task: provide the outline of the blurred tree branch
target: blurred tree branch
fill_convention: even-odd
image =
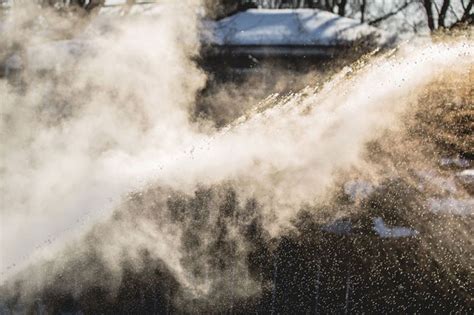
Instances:
[[[444,28],[446,27],[445,22],[447,12],[450,6],[450,0],[444,0],[440,11],[439,14],[438,23],[439,27],[443,27]]]
[[[470,0],[468,4],[464,9],[464,11],[463,16],[462,16],[460,21],[462,22],[466,22],[470,24],[472,24],[474,20],[473,13],[471,13],[473,6],[474,5],[472,0]],[[463,1],[460,2],[464,5]]]
[[[412,1],[406,1],[405,3],[393,11],[390,12],[384,15],[373,20],[368,22],[369,25],[376,25],[381,22],[397,14],[414,2]]]

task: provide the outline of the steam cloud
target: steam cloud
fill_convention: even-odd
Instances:
[[[463,72],[474,62],[472,41],[400,48],[396,53],[376,58],[369,65],[357,70],[347,68],[320,89],[310,87],[285,97],[273,96],[247,115],[224,129],[215,130],[210,123],[190,120],[197,92],[204,87],[206,77],[193,61],[199,50],[197,3],[177,3],[173,1],[160,6],[159,18],[131,17],[118,22],[104,18],[91,24],[84,32],[84,40],[39,45],[38,34],[27,37],[29,66],[22,75],[20,87],[0,80],[2,157],[0,190],[2,195],[1,224],[1,282],[5,281],[20,269],[42,257],[59,259],[58,252],[74,238],[79,238],[98,222],[105,222],[130,192],[158,186],[188,193],[200,185],[213,185],[231,180],[243,197],[257,197],[265,206],[263,216],[266,229],[273,235],[288,226],[302,203],[323,199],[339,171],[362,167],[364,146],[387,130],[398,128],[400,116],[416,99],[423,86],[446,69]],[[128,260],[139,249],[145,248],[165,263],[182,283],[198,292],[207,292],[208,283],[194,279],[183,265],[178,241],[181,231],[156,209],[162,222],[159,229],[142,218],[134,226],[110,224],[98,245],[112,270],[119,270],[122,252],[128,252]]]

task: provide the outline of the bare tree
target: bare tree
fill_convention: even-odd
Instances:
[[[385,20],[397,14],[403,10],[410,5],[414,1],[405,1],[405,3],[399,7],[394,10],[387,13],[375,19],[368,22],[369,25],[376,25]]]
[[[474,21],[473,13],[471,13],[474,3],[472,0],[469,0],[469,2],[467,6],[464,6],[464,2],[461,0],[461,3],[463,7],[464,11],[463,15],[460,20],[460,22],[472,24]]]
[[[341,16],[345,16],[346,12],[347,0],[340,0],[337,5],[338,7],[338,14]]]
[[[36,2],[43,7],[53,7],[61,10],[70,9],[81,9],[82,12],[90,12],[97,8],[102,6],[105,4],[105,0],[37,0]]]
[[[439,27],[445,28],[446,27],[445,22],[447,12],[450,6],[450,0],[444,0],[439,14],[438,23]]]
[[[361,16],[361,23],[364,23],[365,21],[365,17],[366,5],[366,3],[367,5],[366,0],[361,0],[360,8]]]
[[[432,32],[438,29],[443,28],[443,29],[448,28],[446,21],[448,11],[451,7],[451,0],[443,0],[441,8],[438,7],[435,1],[431,0],[423,0],[423,5],[425,9],[427,17],[427,23],[430,30]],[[462,0],[460,2],[463,7],[464,12],[461,18],[456,17],[456,21],[449,26],[452,27],[461,24],[472,24],[474,21],[474,14],[471,12],[473,7],[473,1],[471,0],[469,1],[467,7]],[[433,5],[435,8],[437,13],[436,17],[433,11]],[[434,22],[437,20],[437,23]]]
[[[435,26],[433,14],[433,7],[432,9],[433,4],[431,0],[423,0],[423,5],[425,9],[427,16],[427,21],[430,31],[434,31],[435,30]]]

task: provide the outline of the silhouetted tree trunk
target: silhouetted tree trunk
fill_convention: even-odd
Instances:
[[[434,21],[432,7],[432,1],[430,0],[423,0],[423,4],[427,15],[428,28],[429,26],[430,31],[434,31],[435,30],[435,26]]]
[[[326,10],[332,12],[334,11],[334,8],[336,3],[335,2],[337,1],[333,0],[326,0],[325,3]]]
[[[365,19],[366,2],[366,0],[362,0],[361,3],[360,9],[361,13],[361,23],[364,23]]]
[[[438,23],[439,27],[443,27],[444,28],[446,27],[445,22],[446,15],[449,7],[450,5],[450,0],[444,0],[439,14]]]
[[[338,14],[341,16],[345,16],[346,10],[347,0],[341,0],[338,5]]]
[[[462,18],[461,17],[461,22],[466,22],[472,24],[474,19],[473,20],[473,15],[474,14],[470,13],[473,7],[474,3],[473,1],[469,1],[468,6],[464,8],[464,12]]]

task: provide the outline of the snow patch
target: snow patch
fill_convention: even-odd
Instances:
[[[314,9],[281,9],[277,10],[267,9],[251,9],[223,19],[214,23],[213,42],[218,45],[238,45],[271,46],[285,45],[300,46],[314,45],[329,46],[347,43],[368,35],[374,34],[380,36],[379,43],[386,42],[388,36],[378,29],[353,19],[342,17],[330,12]]]
[[[444,177],[440,175],[434,171],[430,170],[426,170],[424,171],[416,171],[416,174],[421,181],[418,185],[419,189],[425,190],[425,186],[435,187],[444,193],[453,194],[457,193],[458,189],[457,190],[456,184],[454,178],[450,177]]]
[[[470,161],[466,159],[459,157],[456,157],[452,158],[441,158],[440,161],[440,166],[445,167],[454,167],[465,168],[469,167],[470,163]]]
[[[352,233],[352,225],[350,221],[346,219],[341,219],[343,220],[337,220],[329,224],[328,224],[322,228],[323,231],[335,234],[342,235],[348,235]]]
[[[472,183],[473,181],[474,183],[474,169],[470,169],[462,171],[456,174],[458,178],[463,178],[463,179]]]
[[[469,216],[470,215],[474,215],[474,198],[467,199],[445,198],[431,198],[427,200],[428,205],[428,209],[434,213],[439,214],[449,214]]]
[[[373,185],[369,182],[360,180],[352,180],[354,181],[349,181],[344,184],[344,193],[349,196],[352,201],[355,202],[355,201],[367,198],[374,190],[375,189]]]
[[[373,219],[373,224],[374,224],[373,228],[378,235],[383,238],[395,238],[415,236],[419,234],[419,232],[413,229],[405,227],[389,227],[385,225],[385,223],[381,217],[378,217]]]

